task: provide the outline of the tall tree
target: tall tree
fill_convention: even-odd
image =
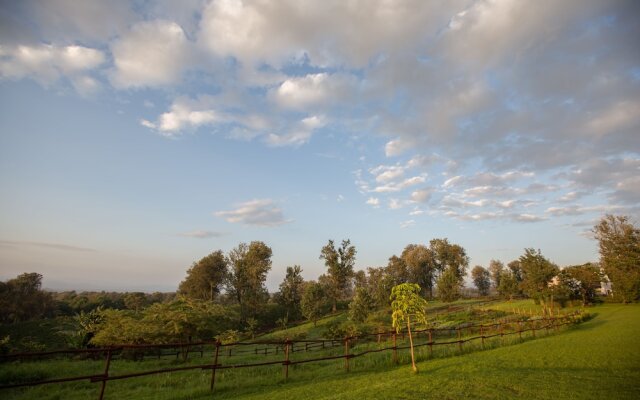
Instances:
[[[332,309],[335,313],[337,309],[337,301],[343,299],[346,292],[350,289],[352,280],[354,273],[353,269],[355,262],[356,251],[355,246],[351,245],[350,240],[342,240],[341,246],[336,249],[333,240],[329,240],[327,245],[323,247],[319,258],[324,260],[325,264],[328,269],[328,276],[330,280],[329,295],[332,302]]]
[[[523,279],[522,268],[519,260],[513,260],[507,264],[507,266],[512,274],[514,278],[518,283],[522,282]]]
[[[519,283],[516,278],[515,274],[510,271],[503,271],[500,275],[499,285],[497,289],[498,293],[504,298],[508,298],[510,302],[513,298],[513,297],[520,293],[519,288]]]
[[[490,275],[489,271],[481,266],[476,265],[471,272],[473,281],[475,286],[477,287],[479,292],[482,297],[488,295],[491,283],[490,279]]]
[[[527,248],[524,253],[519,259],[522,270],[523,278],[521,285],[526,294],[536,301],[541,303],[544,309],[552,306],[554,290],[553,285],[550,284],[552,280],[559,272],[559,268],[543,256],[539,249],[537,252],[531,248]]]
[[[298,265],[287,267],[285,277],[279,288],[279,301],[286,311],[285,317],[287,321],[298,318],[301,312],[300,308],[300,304],[303,292],[303,288],[304,280],[301,274],[303,269]]]
[[[327,301],[326,293],[324,285],[314,281],[309,281],[305,285],[301,302],[301,309],[304,316],[316,326],[317,321],[322,314]]]
[[[439,277],[437,281],[437,287],[438,297],[444,302],[451,302],[456,300],[460,298],[460,294],[462,283],[458,276],[457,276],[455,268],[447,268]]]
[[[406,266],[408,278],[409,282],[417,284],[421,287],[423,297],[428,295],[432,298],[435,279],[437,275],[436,264],[434,258],[434,251],[426,246],[417,244],[411,244],[406,246],[401,255],[401,258]]]
[[[600,264],[612,283],[613,295],[624,303],[631,302],[640,297],[640,230],[633,225],[627,216],[605,215],[593,229],[595,236],[599,243],[600,259]]]
[[[493,282],[494,288],[498,288],[500,284],[500,277],[504,270],[504,265],[501,261],[492,259],[489,264],[489,271],[491,275],[491,279]]]
[[[54,307],[53,299],[50,293],[42,290],[42,275],[37,273],[25,273],[0,284],[0,322],[15,322],[41,318],[52,315]]]
[[[367,268],[368,276],[367,283],[372,296],[377,307],[389,306],[389,298],[391,290],[394,285],[393,279],[390,275],[386,273],[386,269],[381,267],[382,268]]]
[[[179,284],[179,292],[189,298],[203,300],[213,301],[220,291],[224,284],[227,277],[228,269],[228,262],[221,250],[218,250],[204,257],[197,262],[194,262],[187,272],[187,277]]]
[[[228,291],[237,301],[240,306],[240,315],[242,322],[246,321],[248,317],[255,317],[259,309],[266,301],[268,297],[268,293],[264,284],[265,283],[267,274],[271,268],[272,249],[260,241],[253,241],[248,246],[245,242],[240,244],[229,253],[230,269],[228,281]]]
[[[370,292],[369,288],[366,286],[358,286],[355,290],[355,294],[349,305],[349,319],[356,322],[364,322],[369,315],[375,308],[375,301]]]
[[[396,285],[409,282],[409,276],[407,266],[405,261],[400,257],[394,255],[389,258],[388,263],[386,269],[386,273],[391,279],[394,285]]]
[[[464,278],[468,267],[469,259],[463,247],[459,245],[451,243],[446,239],[434,239],[430,241],[430,249],[433,255],[434,269],[439,275],[436,275],[438,292],[438,297],[449,299],[446,301],[452,301],[458,298],[460,294],[460,290],[464,282]]]
[[[562,270],[577,283],[575,287],[582,301],[583,305],[586,305],[593,302],[596,296],[596,292],[600,285],[602,278],[600,271],[597,265],[586,263],[588,264],[567,267]]]

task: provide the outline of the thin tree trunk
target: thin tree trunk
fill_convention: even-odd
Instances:
[[[418,372],[415,362],[414,352],[412,336],[410,326],[410,319],[408,315],[407,318],[407,324],[408,332],[410,343],[410,351],[412,363],[412,369],[414,373]]]

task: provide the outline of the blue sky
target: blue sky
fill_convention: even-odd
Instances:
[[[328,239],[350,238],[358,250],[357,269],[383,265],[407,245],[444,237],[466,248],[472,266],[498,259],[508,263],[532,246],[561,266],[598,260],[597,245],[588,231],[605,212],[640,217],[640,50],[640,8],[634,1],[453,1],[447,2],[315,1],[82,1],[49,0],[0,3],[0,278],[7,279],[29,270],[44,274],[46,287],[59,289],[174,290],[192,262],[219,248],[226,252],[241,243],[261,239],[274,249],[273,266],[266,285],[275,291],[288,265],[301,264],[306,279],[314,279],[325,270],[318,253]]]

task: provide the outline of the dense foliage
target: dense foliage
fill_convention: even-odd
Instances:
[[[595,236],[599,243],[600,263],[605,273],[612,282],[614,296],[624,303],[634,301],[640,297],[640,230],[632,224],[627,216],[621,216],[605,215],[594,228]]]

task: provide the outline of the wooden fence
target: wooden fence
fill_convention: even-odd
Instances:
[[[289,377],[289,366],[331,360],[344,359],[344,370],[349,371],[351,359],[375,353],[390,352],[394,363],[398,363],[398,350],[409,349],[410,345],[398,345],[398,339],[403,340],[408,332],[385,331],[336,339],[261,341],[226,343],[218,341],[208,341],[185,343],[138,345],[122,345],[102,348],[7,354],[0,356],[0,361],[39,359],[60,356],[86,354],[95,357],[100,356],[104,358],[103,372],[99,374],[65,377],[28,382],[8,383],[0,383],[0,389],[7,389],[87,380],[92,383],[100,383],[99,399],[103,399],[107,382],[112,381],[180,371],[197,370],[211,370],[210,388],[213,392],[216,380],[216,371],[228,369],[252,368],[276,365],[282,365],[284,379]],[[487,339],[516,335],[521,339],[523,333],[532,332],[533,338],[539,330],[556,331],[562,326],[574,324],[583,320],[580,311],[561,316],[538,318],[521,318],[511,321],[506,320],[489,324],[464,324],[452,327],[419,329],[412,332],[415,348],[428,346],[430,357],[435,346],[457,346],[461,352],[465,344],[474,341],[480,341],[483,349]],[[210,347],[212,361],[170,368],[162,368],[140,372],[121,374],[110,374],[111,360],[127,351],[137,351],[144,355],[155,349],[154,355],[167,356],[162,351],[167,349],[175,351],[176,357],[181,354],[187,359],[190,354],[199,353],[204,362],[205,347]],[[223,357],[231,361],[232,357],[243,354],[264,355],[283,355],[282,359],[271,361],[238,364],[222,362]],[[319,351],[339,347],[344,347],[344,353],[337,355],[311,358],[291,359],[294,353]],[[378,343],[377,347],[355,352],[353,347],[367,343]]]

